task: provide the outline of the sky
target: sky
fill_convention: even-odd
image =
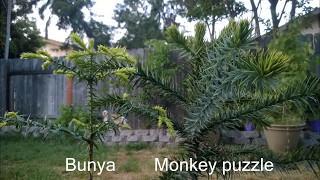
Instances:
[[[117,26],[117,21],[113,20],[114,14],[114,10],[117,3],[122,3],[122,0],[95,0],[95,3],[91,10],[96,15],[95,20],[101,21],[105,24],[111,26]],[[71,29],[67,30],[59,29],[56,25],[58,18],[53,16],[49,30],[48,35],[49,39],[52,39],[63,42],[67,37],[70,33]],[[31,18],[35,18],[37,26],[41,33],[41,37],[45,35],[44,31],[45,27],[46,17],[43,21],[39,16],[38,9],[44,2],[39,2],[38,6],[34,8],[34,12],[30,16]],[[194,31],[194,26],[196,22],[189,22],[183,18],[178,18],[177,21],[183,26],[179,28],[188,35],[193,35]],[[270,18],[269,6],[268,0],[262,0],[261,6],[258,11],[260,17],[265,18]],[[115,42],[123,36],[126,30],[116,30],[113,34],[112,38],[112,42]],[[227,19],[217,23],[216,26],[216,33],[219,34],[219,33],[227,23]],[[320,0],[310,0],[310,6],[315,7],[320,7]],[[251,12],[247,12],[237,19],[251,19]],[[284,4],[285,0],[280,0],[278,7],[277,12],[280,12]],[[251,9],[250,0],[242,0],[242,1],[248,9]],[[284,24],[288,19],[288,17],[283,17],[280,25]],[[290,8],[290,4],[287,4],[286,12],[289,12]],[[47,18],[50,13],[50,10],[46,10],[45,13]],[[261,25],[262,35],[264,32],[265,26]],[[89,20],[89,12],[84,11],[88,18]],[[209,38],[209,34],[207,33],[206,37]],[[254,1],[257,2],[257,0]]]

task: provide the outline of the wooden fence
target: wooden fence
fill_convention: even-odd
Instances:
[[[37,60],[26,60],[16,59],[2,60],[0,59],[0,110],[1,116],[7,111],[17,111],[22,114],[29,115],[33,117],[41,117],[56,118],[59,114],[60,107],[66,104],[66,76],[52,74],[52,69],[44,70],[41,67],[41,61]],[[87,93],[85,85],[74,79],[73,86],[73,106],[84,106],[87,102]],[[102,82],[97,85],[98,93],[104,93],[105,91],[112,92],[118,92],[122,90],[114,87],[106,82]],[[145,49],[136,49],[129,52],[142,61],[145,59],[146,52]],[[134,127],[141,127],[143,119],[134,116],[135,120],[131,125]]]
[[[64,76],[52,74],[52,69],[46,70],[42,70],[40,60],[26,60],[16,59],[4,60],[0,59],[0,114],[3,115],[5,111],[17,111],[23,114],[30,115],[34,117],[42,117],[46,116],[52,118],[56,118],[59,114],[60,107],[66,103],[66,80]],[[73,84],[73,105],[78,106],[84,106],[86,102],[86,96],[87,94],[85,85],[75,80]],[[316,55],[320,55],[320,34],[319,34],[305,36],[307,41],[311,42]],[[102,82],[97,86],[98,92],[104,93],[103,92],[121,91],[121,89],[113,88],[112,85],[106,82]],[[137,57],[141,62],[145,61],[147,54],[146,49],[136,49],[129,52],[129,53]],[[134,128],[144,128],[145,124],[143,119],[135,116],[130,115],[129,119],[134,119],[130,125]],[[179,108],[169,104],[169,112],[175,117],[180,117],[184,112]],[[316,65],[313,70],[320,76],[320,65]],[[179,82],[183,78],[177,76],[174,82]],[[268,41],[266,37],[265,44]]]

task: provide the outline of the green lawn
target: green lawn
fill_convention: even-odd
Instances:
[[[87,160],[87,150],[85,144],[80,144],[67,138],[52,139],[44,141],[42,139],[36,138],[13,136],[0,136],[0,157],[1,163],[0,172],[0,179],[27,179],[34,180],[39,179],[43,180],[64,179],[87,179],[87,173],[83,172],[65,172],[65,158],[69,156],[81,161]],[[104,161],[112,160],[116,162],[116,172],[106,172],[99,176],[96,176],[95,179],[121,179],[124,177],[129,177],[127,179],[141,179],[142,176],[146,179],[152,179],[156,178],[158,174],[155,173],[153,169],[153,157],[160,157],[169,153],[169,150],[164,148],[160,149],[154,148],[144,144],[133,144],[125,146],[100,146],[95,155],[95,160]]]
[[[40,138],[36,138],[16,136],[0,136],[0,180],[24,179],[29,180],[82,179],[87,179],[87,172],[65,172],[65,157],[72,157],[78,160],[83,161],[87,159],[87,150],[85,144],[81,144],[67,138],[61,138],[51,139],[44,141]],[[95,175],[95,179],[102,179],[141,180],[157,179],[159,173],[154,172],[154,157],[168,157],[178,150],[171,148],[157,148],[151,147],[145,144],[130,144],[125,146],[100,146],[95,155],[95,160],[104,161],[113,160],[116,164],[116,172],[105,172],[99,176]],[[258,174],[250,174],[238,176],[234,179],[257,180],[262,179],[297,180],[313,180],[317,178],[310,172],[302,172],[293,171],[289,174],[270,173],[266,175]]]

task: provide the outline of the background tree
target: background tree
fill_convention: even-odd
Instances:
[[[255,36],[259,39],[261,32],[260,23],[262,23],[267,26],[267,30],[277,30],[279,26],[280,23],[284,18],[289,16],[289,21],[290,21],[294,20],[296,16],[300,16],[308,13],[314,9],[310,5],[310,0],[287,0],[283,1],[273,0],[268,0],[269,6],[270,4],[269,11],[270,9],[271,22],[269,18],[265,17],[259,17],[259,7],[261,10],[261,4],[267,0],[250,0],[252,19],[252,21],[254,21],[255,32]],[[299,10],[299,13],[297,14],[297,10]],[[291,7],[288,6],[290,5]]]
[[[296,80],[292,78],[292,76],[302,80],[306,74],[311,72],[308,70],[312,70],[311,64],[313,59],[314,53],[311,47],[311,43],[306,40],[301,33],[301,30],[306,23],[306,20],[300,19],[290,23],[287,29],[279,32],[277,32],[277,37],[272,39],[268,46],[269,49],[280,51],[288,56],[289,60],[291,74],[287,73],[290,78],[285,79],[283,83],[294,83],[289,79]]]
[[[291,0],[290,17],[289,15],[290,20],[293,20],[297,15],[300,16],[304,14],[306,14],[312,11],[313,10],[315,9],[310,6],[310,0]],[[297,14],[297,9],[301,10],[303,12],[301,12]]]
[[[258,9],[261,3],[261,0],[258,1],[257,4],[256,4],[254,0],[250,0],[252,15],[253,13],[253,19],[255,24],[254,28],[255,26],[255,33],[256,37],[260,37],[260,23],[258,13]]]
[[[161,20],[164,4],[163,0],[157,0],[153,1],[149,0],[124,0],[123,4],[117,4],[116,8],[114,12],[115,14],[114,18],[118,23],[118,27],[126,30],[125,35],[117,43],[128,48],[139,48],[144,47],[144,41],[151,39],[163,39],[161,24]]]
[[[164,26],[163,29],[164,31],[169,27],[172,25],[174,25],[179,26],[180,24],[176,22],[176,17],[177,19],[179,9],[177,5],[178,4],[172,3],[176,0],[166,0],[164,4],[162,12],[163,26]]]
[[[176,4],[177,4],[180,9],[180,11],[179,9],[180,15],[187,17],[190,21],[193,20],[199,21],[199,20],[205,23],[206,24],[209,31],[210,37],[212,41],[215,37],[215,23],[225,18],[232,19],[241,14],[246,10],[242,2],[233,0],[201,0],[197,1],[189,0],[176,0],[171,3]]]
[[[110,45],[110,28],[101,22],[96,21],[93,17],[95,15],[91,11],[91,9],[94,4],[93,0],[67,0],[69,1],[61,0],[47,0],[39,9],[40,18],[44,19],[45,18],[44,14],[45,10],[50,9],[50,15],[47,19],[46,28],[45,26],[46,35],[46,39],[48,34],[48,28],[50,25],[52,15],[58,16],[57,26],[61,29],[66,29],[71,28],[73,32],[81,34],[85,34],[89,38],[93,38],[95,41],[95,47],[99,44]],[[81,11],[85,9],[90,11],[90,20],[85,22],[85,14]]]
[[[246,12],[247,9],[246,8],[243,3],[244,2],[242,2],[235,0],[224,0],[226,11],[226,17],[230,17],[230,19],[234,20],[234,18],[240,15],[245,12]]]
[[[89,22],[85,25],[85,31],[88,38],[90,38],[94,39],[94,46],[96,47],[99,45],[110,45],[111,33],[111,29],[106,25],[91,18]]]
[[[310,2],[310,0],[285,0],[284,5],[283,3],[282,7],[279,7],[280,1],[278,0],[268,0],[268,1],[270,5],[270,10],[272,25],[272,30],[276,32],[279,27],[279,23],[280,23],[282,19],[286,14],[285,10],[289,2],[290,4],[291,2],[291,6],[289,14],[290,16],[290,20],[292,20],[294,19],[296,15],[296,11],[298,8],[302,9],[303,13],[301,14],[305,14],[309,12],[314,8],[312,8],[309,6]],[[277,13],[277,9],[280,9],[279,13],[278,11]]]
[[[210,0],[191,1],[193,0],[177,0],[175,3],[179,4],[181,9],[180,11],[180,15],[187,17],[190,21],[195,20],[199,20],[205,22],[209,31],[210,36],[211,40],[213,40],[215,36],[215,26],[216,22],[222,19],[225,14],[225,5],[222,1],[218,0],[208,1]]]
[[[37,4],[38,0],[34,1],[16,0],[12,13],[11,18],[10,46],[9,57],[11,58],[15,58],[19,57],[22,52],[26,51],[34,52],[44,44],[41,38],[40,33],[37,28],[34,20],[30,20],[27,16],[28,14],[32,13],[32,8]],[[6,31],[6,25],[7,25],[6,21],[8,4],[6,3],[9,1],[3,1],[0,4],[0,10],[1,8],[0,15],[0,57],[3,58],[4,56],[5,45]]]
[[[27,19],[19,19],[15,21],[14,26],[12,26],[11,36],[12,36],[10,44],[10,57],[12,58],[16,58],[20,57],[21,54],[26,51],[30,52],[34,52],[40,48],[44,45],[43,39],[40,35],[40,31],[37,29],[35,21],[31,21]]]
[[[6,32],[5,45],[5,49],[4,58],[7,59],[8,59],[9,53],[10,38],[11,34],[11,17],[13,6],[13,2],[10,0],[8,0],[7,6],[7,10],[6,15],[7,15],[6,20]]]

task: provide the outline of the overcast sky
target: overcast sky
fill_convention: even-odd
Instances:
[[[116,20],[113,20],[114,12],[117,3],[121,3],[123,0],[95,0],[95,4],[92,8],[92,12],[98,16],[93,19],[95,19],[102,22],[107,25],[113,26],[117,26]],[[51,25],[48,32],[49,39],[59,40],[63,42],[70,32],[70,30],[59,30],[56,25],[58,18],[54,16],[51,21]],[[37,8],[43,4],[41,1],[38,6],[34,8],[34,13],[29,16],[36,19],[38,29],[41,31],[41,35],[44,36],[45,23],[48,16],[43,20],[39,16]],[[179,18],[176,20],[182,25],[181,29],[190,35],[192,35],[194,31],[193,30],[195,22],[189,22],[185,19]],[[262,0],[261,6],[258,11],[260,17],[265,19],[270,18],[269,5],[268,0]],[[112,41],[114,42],[121,38],[125,32],[124,30],[118,30],[113,33]],[[216,34],[227,24],[227,20],[217,23],[216,28]],[[311,0],[310,6],[314,7],[320,7],[320,0]],[[250,10],[249,12],[238,18],[241,19],[251,19],[252,16]],[[251,9],[250,0],[242,0],[247,8],[247,9]],[[278,7],[280,7],[277,12],[280,12],[283,4],[285,0],[280,0]],[[281,21],[280,25],[287,21],[287,17],[283,17],[282,21]],[[289,12],[290,8],[290,4],[287,4],[286,12]],[[265,26],[261,25],[261,30],[264,31]],[[48,15],[51,12],[48,10],[44,13]],[[84,12],[88,15],[89,13]],[[207,34],[208,38],[210,36]]]

